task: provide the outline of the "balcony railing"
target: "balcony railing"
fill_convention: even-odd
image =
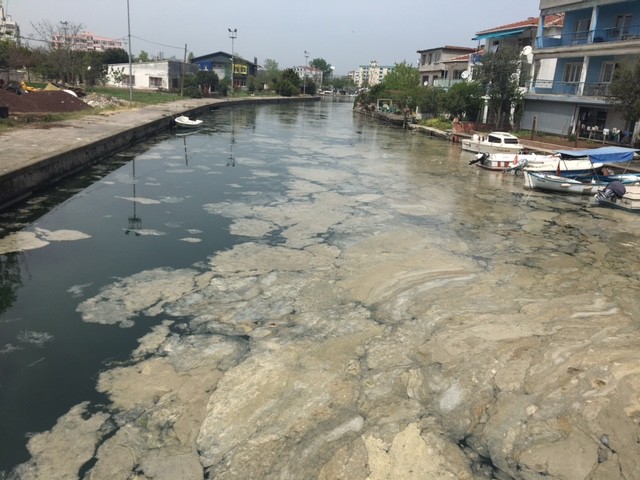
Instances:
[[[454,85],[455,84],[460,83],[464,80],[460,79],[444,79],[440,78],[433,81],[433,86],[436,87],[444,88],[448,88]]]
[[[631,26],[580,31],[570,33],[566,33],[559,36],[549,37],[538,37],[537,42],[537,48],[549,48],[578,45],[587,45],[608,42],[616,42],[634,40],[640,40],[640,25],[633,25]]]
[[[590,97],[610,97],[610,83],[596,82],[556,82],[549,80],[537,80],[530,83],[528,92],[532,93],[541,94],[568,95]]]

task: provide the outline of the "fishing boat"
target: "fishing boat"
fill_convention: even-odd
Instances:
[[[608,146],[593,149],[571,150],[558,150],[554,153],[560,157],[546,162],[525,165],[523,169],[529,171],[535,171],[541,173],[555,173],[560,176],[571,177],[590,175],[597,175],[601,169],[607,165],[622,163],[629,163],[634,157],[639,150],[625,147]]]
[[[462,140],[461,144],[462,150],[469,151],[476,153],[484,153],[493,154],[500,153],[513,154],[523,152],[524,146],[520,144],[518,137],[507,132],[496,131],[498,132],[492,132],[485,136],[475,134],[469,139]]]
[[[625,185],[620,182],[612,182],[597,192],[595,196],[597,202],[600,205],[623,209],[629,211],[640,212],[640,185]]]
[[[195,128],[200,126],[203,124],[203,120],[200,119],[194,120],[184,115],[180,115],[174,119],[176,125],[180,127],[187,128]]]
[[[623,147],[608,146],[594,149],[578,150],[559,150],[552,154],[539,155],[533,154],[493,154],[479,153],[474,160],[469,162],[485,169],[497,171],[524,171],[554,174],[565,177],[575,177],[589,175],[598,175],[603,167],[610,164],[630,162],[639,150]]]
[[[531,171],[524,169],[524,184],[525,188],[535,189],[569,194],[582,195],[593,194],[603,189],[609,184],[614,181],[622,183],[626,187],[629,185],[640,185],[640,174],[616,174],[601,176],[597,175],[593,175],[586,177],[574,177],[572,178],[549,173]]]
[[[513,154],[497,153],[493,154],[485,153],[478,153],[475,158],[469,161],[469,164],[474,164],[479,167],[488,170],[504,172],[509,171],[513,171],[518,172],[531,165],[542,166],[554,165],[554,170],[560,159],[560,155],[541,155],[533,153],[529,154]]]

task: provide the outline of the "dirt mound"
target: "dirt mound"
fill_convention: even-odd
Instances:
[[[92,108],[80,99],[64,91],[38,91],[26,93],[20,95],[4,90],[0,90],[0,106],[9,106],[9,114],[18,113],[54,113],[71,112],[87,110]]]

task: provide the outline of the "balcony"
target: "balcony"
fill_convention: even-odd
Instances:
[[[574,96],[591,97],[610,98],[609,87],[610,83],[592,82],[556,82],[549,80],[538,80],[531,82],[528,93],[547,95],[563,95]]]
[[[537,48],[541,49],[548,48],[555,48],[569,46],[598,44],[602,43],[619,42],[634,40],[640,40],[640,25],[634,25],[618,28],[612,28],[578,31],[569,33],[565,33],[559,36],[549,37],[539,37],[537,40]]]
[[[435,87],[447,89],[454,85],[463,81],[462,79],[453,79],[439,78],[433,81],[433,86]]]

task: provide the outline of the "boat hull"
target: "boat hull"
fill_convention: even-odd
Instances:
[[[475,153],[487,153],[494,154],[498,153],[503,154],[513,154],[520,153],[523,149],[523,145],[513,145],[505,146],[491,145],[486,143],[474,142],[471,140],[462,140],[461,145],[463,150]]]
[[[571,178],[548,173],[535,172],[524,170],[524,185],[526,188],[543,190],[568,194],[583,195],[595,194],[600,189],[604,187],[607,183],[587,183]]]
[[[636,174],[625,174],[586,178],[580,180],[576,178],[561,176],[549,173],[529,171],[524,169],[524,186],[527,188],[578,195],[587,195],[594,194],[603,189],[612,181],[618,181],[624,184],[627,189],[630,185],[640,184],[640,175]]]
[[[195,128],[199,127],[203,124],[203,120],[197,119],[199,120],[192,120],[185,116],[179,116],[174,119],[176,125],[182,128]]]

